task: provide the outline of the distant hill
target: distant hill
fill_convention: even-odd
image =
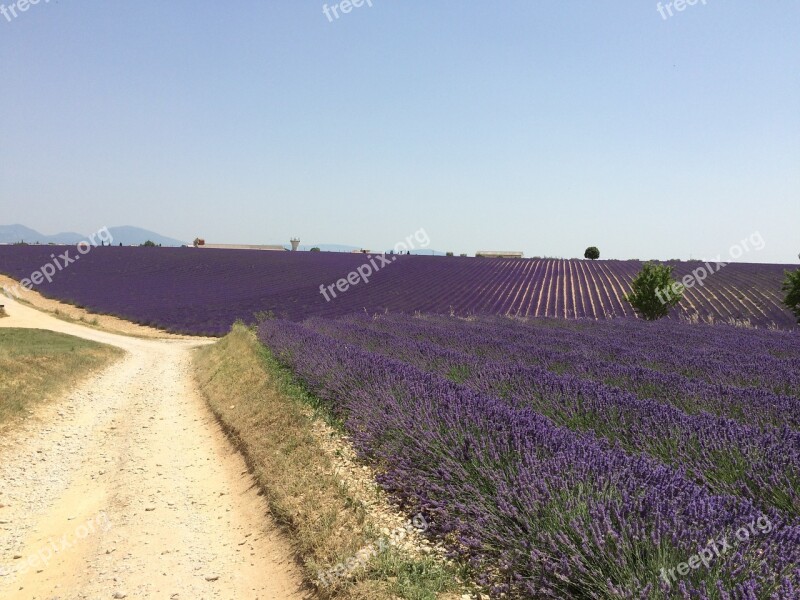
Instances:
[[[136,227],[128,226],[121,226],[117,227],[109,227],[109,231],[114,239],[114,244],[133,245],[138,245],[143,243],[148,240],[152,241],[163,246],[178,246],[187,245],[187,242],[164,236],[155,232]]]
[[[46,235],[23,225],[16,224],[14,225],[0,225],[0,244],[10,244],[20,242],[46,244],[66,244],[71,245],[87,239],[87,235],[73,232],[65,232],[52,235]],[[113,238],[113,244],[117,245],[121,243],[125,246],[141,244],[148,240],[163,246],[182,246],[185,242],[164,236],[155,232],[132,226],[108,227],[108,230]]]
[[[43,243],[74,244],[86,238],[82,235],[74,232],[66,232],[48,236],[40,233],[23,225],[17,224],[13,225],[0,225],[0,243],[14,243],[23,241],[29,243]]]

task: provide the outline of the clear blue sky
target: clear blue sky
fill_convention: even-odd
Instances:
[[[89,233],[103,226],[136,225],[186,240],[199,236],[215,242],[284,243],[295,234],[305,243],[345,243],[385,249],[424,227],[435,249],[472,253],[479,249],[523,250],[527,255],[580,256],[587,245],[598,245],[606,258],[682,258],[725,255],[729,247],[758,230],[766,248],[743,257],[754,262],[797,262],[800,234],[800,4],[795,0],[707,0],[664,20],[651,0],[458,2],[378,0],[329,23],[318,0],[130,2],[43,0],[9,22],[0,15],[0,224],[23,223],[47,233],[68,230]]]

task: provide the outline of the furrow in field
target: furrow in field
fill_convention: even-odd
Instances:
[[[610,314],[610,304],[608,308],[603,300],[603,295],[607,298],[607,294],[601,280],[596,274],[594,267],[590,264],[586,264],[586,269],[592,281],[590,290],[591,289],[597,298],[601,311],[600,318],[607,318]]]
[[[550,272],[552,264],[550,260],[545,260],[545,269],[540,288],[535,311],[534,313],[534,317],[544,316],[542,309],[542,303],[545,299],[547,294],[546,288],[549,288],[550,280]]]
[[[531,277],[537,266],[537,262],[532,260],[525,262],[524,268],[518,285],[517,285],[513,298],[504,314],[512,316],[519,313],[521,305],[523,304],[525,296],[530,286]]]
[[[587,310],[586,317],[590,316],[592,318],[597,319],[598,315],[594,300],[594,297],[592,291],[592,285],[589,281],[584,263],[578,263],[578,267],[580,268],[581,274],[585,284],[584,291],[585,289],[585,298],[588,298],[591,309],[591,313],[590,315]]]
[[[619,305],[623,316],[628,316],[628,311],[626,307],[627,301],[625,301],[625,288],[618,278],[617,276],[607,263],[599,264],[599,268],[606,271],[608,280],[618,304]],[[618,292],[615,283],[619,290]]]

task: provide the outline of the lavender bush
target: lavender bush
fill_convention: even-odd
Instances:
[[[492,590],[522,597],[584,598],[795,598],[800,572],[800,527],[792,513],[755,502],[747,494],[716,493],[681,467],[668,465],[647,453],[633,453],[594,434],[557,425],[525,403],[479,391],[470,383],[459,383],[354,343],[315,331],[313,326],[270,320],[260,327],[260,339],[344,420],[361,454],[381,468],[381,483],[411,510],[424,510],[451,551],[466,560]],[[675,566],[707,545],[759,517],[768,518],[773,527],[768,535],[748,539],[710,565],[669,584],[658,573]],[[577,391],[567,384],[562,391],[565,396]],[[697,439],[711,433],[702,429]]]

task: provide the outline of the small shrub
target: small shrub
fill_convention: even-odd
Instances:
[[[645,263],[640,271],[631,283],[631,293],[626,295],[625,298],[639,315],[646,320],[655,320],[667,316],[671,308],[679,303],[682,298],[684,290],[683,286],[672,278],[673,266],[652,263]]]
[[[800,269],[793,272],[787,270],[785,276],[782,289],[786,294],[784,300],[784,304],[795,316],[800,324]]]

